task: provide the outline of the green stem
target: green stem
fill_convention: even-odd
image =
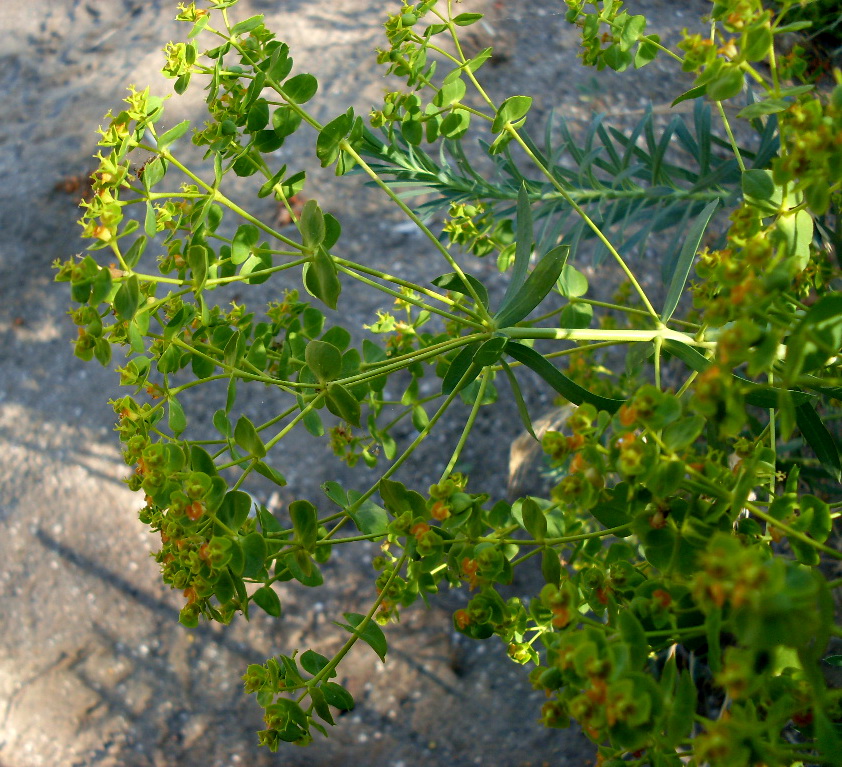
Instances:
[[[441,475],[438,483],[442,483],[451,474],[466,443],[469,435],[473,427],[480,408],[485,396],[485,393],[491,379],[492,373],[489,368],[485,368],[482,375],[482,379],[470,413],[462,433],[447,465]]]
[[[658,325],[662,324],[658,314],[652,305],[642,287],[623,258],[602,231],[580,206],[533,152],[514,127],[509,123],[504,128],[520,146],[536,167],[550,182],[556,189],[562,197],[573,209],[608,250],[642,300],[648,313]]]
[[[461,306],[454,300],[445,295],[441,294],[422,286],[370,267],[336,256],[331,256],[337,265],[341,265],[358,272],[379,278],[411,290],[447,305],[459,309],[475,319],[480,320],[480,315],[467,307]],[[405,300],[402,294],[400,299]]]
[[[465,274],[460,266],[446,248],[415,213],[406,204],[379,176],[344,138],[340,145],[341,149],[350,155],[375,184],[405,213],[428,239],[444,258],[466,287],[471,297],[475,303],[480,316],[484,322],[491,323],[491,316],[483,305],[475,289],[467,279]]]
[[[320,407],[325,395],[324,393],[320,393],[311,400],[292,420],[289,424],[285,427],[274,437],[265,443],[266,450],[268,451],[293,429],[312,409]]]
[[[724,127],[728,136],[731,147],[741,171],[745,173],[746,169],[740,151],[721,101],[715,101],[717,109],[723,122]]]
[[[511,338],[558,340],[582,341],[645,342],[660,340],[674,340],[687,345],[713,349],[716,348],[716,342],[699,340],[699,338],[663,327],[657,329],[641,330],[564,329],[511,327],[499,329],[499,332]]]
[[[752,515],[756,516],[771,526],[776,528],[792,539],[796,539],[824,553],[833,558],[842,560],[842,552],[837,551],[814,540],[805,534],[776,519],[771,515],[761,510],[756,504],[747,501],[745,505]]]
[[[339,270],[362,283],[381,291],[398,299],[414,305],[424,310],[438,315],[457,323],[469,325],[479,330],[484,330],[483,325],[460,316],[451,314],[445,311],[429,305],[420,300],[394,290],[374,281],[369,279],[342,265],[337,264]]]
[[[307,686],[314,686],[324,679],[329,678],[332,672],[347,654],[357,641],[362,633],[373,618],[375,613],[385,598],[387,592],[403,567],[408,556],[405,552],[395,565],[389,578],[380,593],[363,619],[354,632],[326,666],[319,671],[312,679],[307,682]]]
[[[157,152],[180,170],[198,185],[206,190],[213,197],[214,201],[224,205],[256,227],[278,240],[300,252],[305,250],[304,246],[287,237],[267,225],[262,221],[241,208],[215,188],[197,176],[178,160],[167,150]],[[159,151],[151,147],[144,147],[152,151]]]

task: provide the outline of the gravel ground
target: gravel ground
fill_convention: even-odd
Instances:
[[[360,765],[403,767],[430,765],[582,765],[593,758],[594,747],[575,731],[546,731],[536,721],[541,698],[530,690],[521,669],[506,660],[497,644],[464,645],[451,634],[449,615],[463,597],[448,594],[430,610],[407,610],[401,625],[388,629],[391,656],[385,667],[365,648],[354,652],[341,671],[359,706],[340,721],[329,741],[273,755],[255,745],[260,711],[240,690],[244,665],[296,647],[334,651],[342,639],[329,623],[345,610],[362,609],[372,596],[369,550],[345,553],[326,568],[331,587],[311,595],[291,588],[281,594],[286,618],[184,630],[177,622],[178,599],[161,585],[149,553],[154,545],[135,517],[138,502],[120,481],[125,475],[107,399],[117,394],[113,374],[73,358],[65,286],[54,286],[49,264],[79,251],[73,184],[92,169],[93,129],[131,83],[169,91],[158,75],[163,44],[177,34],[170,0],[4,0],[0,85],[4,98],[0,135],[0,561],[0,767],[119,765]],[[515,93],[536,94],[535,124],[554,106],[575,124],[584,125],[596,109],[619,121],[638,114],[650,100],[663,104],[677,91],[674,70],[661,61],[627,78],[577,69],[576,32],[563,21],[563,4],[549,0],[489,2],[490,24],[481,32],[504,51],[506,60],[485,70],[485,85],[497,99]],[[370,51],[380,43],[381,4],[360,0],[243,0],[234,12],[242,18],[259,12],[290,46],[301,70],[314,72],[322,85],[317,117],[333,116],[351,104],[365,114],[384,86]],[[292,143],[283,150],[312,176],[307,193],[342,220],[344,255],[410,277],[427,275],[428,248],[354,178],[337,182],[316,168],[305,145]],[[500,408],[482,420],[465,460],[476,486],[505,494],[509,443],[521,430],[513,409]],[[345,476],[318,446],[303,442],[281,459],[290,493],[261,499],[279,506],[295,497],[320,498],[319,483]],[[631,4],[666,39],[699,17],[708,3],[644,0]],[[429,445],[406,480],[423,488],[440,470],[458,433],[444,433]],[[372,320],[380,299],[348,291],[342,307],[344,321],[357,327]],[[167,121],[197,116],[202,90],[170,105]],[[535,413],[550,407],[546,392],[526,387]],[[270,405],[255,394],[245,400],[248,412],[265,412]]]

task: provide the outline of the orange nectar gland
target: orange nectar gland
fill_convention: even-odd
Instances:
[[[464,630],[470,625],[471,621],[470,615],[466,609],[459,609],[454,614],[454,620],[456,625],[460,630]]]
[[[196,521],[200,519],[204,512],[204,508],[198,500],[194,502],[185,508],[185,512],[188,517],[191,521]]]
[[[618,416],[620,421],[623,426],[628,427],[634,424],[637,418],[637,412],[634,407],[624,404],[618,409]]]
[[[434,503],[430,511],[431,517],[436,520],[443,521],[451,516],[450,510],[443,501],[439,500]]]
[[[192,604],[198,601],[198,596],[196,590],[191,586],[184,589],[183,594],[187,601],[187,605]]]
[[[554,616],[551,622],[554,627],[561,629],[566,627],[570,623],[571,617],[568,607],[560,605],[554,605],[550,608]]]
[[[466,556],[462,561],[460,566],[463,574],[468,580],[471,589],[477,588],[478,580],[477,574],[479,569],[479,565],[477,561]]]
[[[418,540],[431,529],[427,523],[423,522],[419,522],[414,525],[410,528],[410,534],[414,536]]]

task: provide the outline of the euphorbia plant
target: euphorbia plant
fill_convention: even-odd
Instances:
[[[71,283],[78,356],[112,364],[133,393],[113,402],[132,488],[145,494],[140,519],[160,534],[163,581],[185,593],[181,622],[228,621],[257,609],[280,618],[276,581],[322,586],[320,567],[336,546],[378,541],[371,608],[339,619],[349,638],[333,658],[299,648],[245,670],[245,687],[266,711],[261,744],[307,743],[354,700],[336,680],[339,662],[360,639],[385,659],[385,625],[418,599],[461,584],[470,594],[452,617],[455,630],[480,641],[496,635],[549,698],[537,715],[551,728],[577,721],[599,747],[601,763],[750,765],[842,764],[840,693],[824,683],[828,641],[839,634],[825,562],[842,559],[830,540],[840,504],[838,443],[825,423],[837,414],[842,317],[838,280],[842,170],[842,90],[785,83],[776,57],[775,37],[802,26],[786,22],[794,2],[777,2],[775,15],[758,0],[714,2],[707,35],[687,34],[673,51],[616,1],[567,0],[567,20],[582,27],[584,64],[626,71],[666,56],[697,79],[676,101],[696,100],[692,130],[677,117],[658,136],[651,113],[627,136],[598,119],[580,140],[551,123],[542,149],[525,132],[532,98],[517,94],[495,103],[477,77],[491,50],[466,58],[458,33],[480,19],[445,0],[406,4],[389,16],[379,61],[405,83],[365,120],[350,109],[322,125],[306,105],[317,95],[317,79],[294,69],[289,48],[267,29],[262,16],[234,21],[231,0],[178,6],[188,40],[167,46],[165,70],[179,94],[200,81],[208,93],[206,121],[159,131],[165,100],[135,89],[101,131],[102,152],[82,221],[90,255],[58,265],[58,280]],[[306,189],[304,172],[278,166],[273,153],[296,131],[311,131],[320,165],[363,174],[421,230],[438,266],[426,282],[407,281],[342,256],[340,222],[310,198],[298,214],[290,199]],[[480,408],[496,406],[495,380],[510,385],[524,427],[534,431],[518,382],[519,368],[527,367],[575,408],[563,427],[540,439],[556,480],[548,498],[495,499],[454,470]],[[328,422],[333,450],[346,461],[380,466],[378,482],[357,488],[327,482],[322,499],[296,499],[277,517],[245,492],[254,473],[283,486],[273,447],[302,429],[325,437]],[[400,470],[459,398],[471,407],[457,445],[431,487],[407,487]],[[400,311],[381,311],[358,347],[358,330],[327,324],[319,306],[341,307],[343,284],[353,279],[380,293]],[[577,244],[594,239],[626,282],[615,302],[589,297]],[[231,175],[260,177],[259,198],[273,197],[286,207],[298,233],[288,237],[227,192]],[[259,310],[218,305],[214,291],[231,283],[246,287],[285,276],[283,298]],[[238,411],[238,391],[256,385],[273,387],[287,402],[257,424]],[[227,382],[226,406],[188,425],[182,404],[206,383]],[[628,353],[627,374],[612,384],[581,365],[608,346]],[[630,260],[631,250],[670,226],[678,230],[659,265]],[[520,568],[539,568],[544,584],[538,593],[503,599],[498,590]],[[495,257],[506,288],[502,297],[471,273],[475,258]],[[187,164],[177,147],[188,138],[205,152],[207,172]],[[666,279],[659,299],[643,288],[639,269],[659,269]],[[729,100],[756,141],[739,144],[724,102]],[[400,446],[389,431],[406,416],[417,436]],[[410,381],[398,405],[383,394],[388,379]],[[417,382],[426,375],[442,379],[435,396],[422,397]],[[408,206],[406,188],[435,194],[416,210]],[[699,250],[718,209],[722,236]],[[497,165],[493,177],[474,169],[480,151]],[[131,164],[136,151],[150,158],[136,171]],[[437,160],[423,148],[442,144]]]

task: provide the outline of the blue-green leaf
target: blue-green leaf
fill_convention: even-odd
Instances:
[[[533,244],[533,223],[530,203],[525,183],[523,183],[518,193],[517,214],[516,245],[514,263],[511,278],[503,299],[503,306],[520,290],[526,280]]]
[[[822,465],[835,480],[839,481],[842,477],[842,465],[836,443],[826,426],[813,407],[808,401],[798,405],[795,410],[797,425],[805,439],[815,453]]]
[[[670,283],[661,317],[665,324],[672,316],[681,297],[698,248],[705,230],[718,205],[718,200],[713,200],[702,211],[693,223],[682,246]]]
[[[506,346],[505,351],[516,360],[527,366],[539,375],[556,391],[572,403],[580,405],[586,401],[601,410],[614,414],[625,401],[601,396],[588,391],[577,384],[558,370],[542,355],[533,349],[519,343],[509,341]]]
[[[494,317],[498,327],[508,327],[526,318],[543,300],[553,287],[558,279],[569,254],[570,249],[569,245],[558,245],[546,253],[518,291],[503,302],[503,304]]]

